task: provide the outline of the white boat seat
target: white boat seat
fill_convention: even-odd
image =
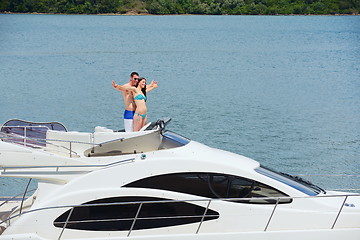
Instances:
[[[114,132],[110,129],[100,127],[96,129],[95,133],[75,132],[77,131],[66,132],[49,130],[46,134],[46,145],[45,150],[51,152],[65,156],[70,156],[70,148],[72,157],[79,156],[83,156],[84,152],[89,149],[99,146],[99,144],[106,144],[113,141],[122,141],[125,139],[130,139],[146,135],[152,136],[150,143],[143,143],[143,147],[138,147],[140,152],[153,150],[157,150],[160,145],[161,141],[161,137],[157,134],[150,134],[156,131],[155,130],[151,131],[127,132]],[[127,146],[127,151],[122,150],[123,153],[130,153]],[[137,149],[132,149],[131,152],[137,151]],[[123,148],[126,145],[122,144]],[[116,147],[120,147],[117,144]],[[109,152],[109,149],[105,150]],[[88,156],[88,152],[87,154],[85,156]]]
[[[48,130],[46,134],[46,145],[45,150],[58,154],[68,156],[70,155],[70,148],[71,150],[71,155],[80,155],[84,151],[93,145],[93,137],[91,133],[77,132],[73,131],[67,132]]]

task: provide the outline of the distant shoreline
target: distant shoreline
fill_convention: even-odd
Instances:
[[[200,14],[158,14],[142,13],[132,12],[132,11],[125,13],[109,13],[87,14],[82,14],[60,13],[49,13],[27,12],[10,12],[4,11],[6,12],[0,12],[0,14],[22,14],[43,15],[89,15],[110,16],[360,16],[360,14],[307,14],[285,14],[263,15],[259,15],[261,14],[253,15],[249,14],[235,15],[224,14],[222,15]]]

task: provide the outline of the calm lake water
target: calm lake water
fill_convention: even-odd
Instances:
[[[14,15],[0,14],[0,123],[12,118],[34,121],[61,121],[69,130],[92,131],[95,126],[103,126],[115,129],[123,128],[122,118],[123,104],[120,94],[111,87],[111,79],[123,84],[128,81],[130,72],[137,71],[149,80],[156,79],[160,87],[149,94],[148,106],[150,121],[163,117],[172,117],[172,121],[168,128],[194,140],[202,142],[210,146],[227,150],[253,158],[265,165],[292,174],[305,174],[309,180],[328,189],[360,189],[360,16],[108,16],[64,15]],[[12,195],[21,191],[26,180],[0,178],[0,195]]]

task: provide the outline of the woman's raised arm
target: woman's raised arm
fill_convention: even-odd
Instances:
[[[152,80],[151,84],[147,85],[146,88],[146,92],[149,92],[154,89],[158,87],[158,82],[153,80]]]

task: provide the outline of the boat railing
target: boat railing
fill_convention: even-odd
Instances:
[[[62,225],[61,231],[57,240],[61,239],[64,232],[69,224],[90,223],[101,223],[111,221],[131,221],[131,227],[125,231],[128,238],[134,230],[134,227],[137,221],[146,220],[164,220],[188,218],[197,218],[201,219],[193,234],[199,234],[200,231],[206,217],[219,217],[219,214],[207,214],[211,204],[217,201],[244,202],[249,201],[260,200],[269,201],[277,201],[272,208],[270,214],[267,219],[262,231],[266,232],[268,229],[280,204],[283,200],[305,199],[326,198],[343,198],[337,211],[332,211],[334,214],[334,219],[328,229],[334,229],[342,212],[344,207],[354,207],[352,204],[346,203],[349,197],[360,197],[360,194],[342,194],[340,195],[305,196],[301,197],[277,197],[255,198],[218,198],[214,199],[204,198],[197,199],[177,200],[142,201],[123,202],[103,203],[99,203],[75,205],[68,205],[48,207],[28,210],[10,217],[1,222],[0,225],[5,224],[10,225],[10,220],[20,217],[21,215],[30,214],[37,212],[47,211],[55,209],[61,209],[68,210],[68,214],[65,221],[55,222]],[[121,205],[135,205],[139,205],[136,211],[136,215],[132,218],[101,219],[71,220],[71,218],[75,208],[92,207],[99,207]],[[204,212],[197,215],[193,215],[189,216],[185,215],[148,217],[139,217],[140,213],[143,206],[147,204],[174,203],[192,203],[196,204],[196,202],[204,202],[206,205]]]
[[[30,182],[31,184],[32,179],[29,179],[28,183],[24,192],[17,194],[12,197],[8,197],[3,199],[4,201],[0,204],[0,208],[10,202],[19,202],[20,200],[20,204],[18,207],[20,216],[23,210],[23,205],[26,199],[26,197],[29,193],[33,194],[37,189],[36,188],[32,189],[29,190]],[[8,215],[11,215],[11,212],[9,212]],[[1,227],[1,223],[0,225]]]
[[[46,126],[41,125],[31,126],[20,126],[0,125],[0,141],[12,143],[49,152],[60,155],[72,158],[87,157],[106,156],[132,154],[138,152],[154,151],[155,150],[172,148],[184,145],[188,143],[186,139],[176,134],[169,131],[163,133],[162,128],[153,130],[143,131],[128,134],[120,132],[113,132],[113,134],[104,134],[100,131],[90,132],[71,132],[54,130]],[[135,148],[128,146],[134,146],[129,142],[135,141],[139,138],[144,138],[148,138],[147,144],[140,145]],[[171,141],[165,141],[161,136],[165,136]],[[110,145],[113,149],[108,149]]]
[[[0,207],[2,207],[2,206],[7,204],[9,202],[13,201],[17,201],[21,199],[21,201],[24,201],[26,196],[28,193],[32,193],[36,191],[36,189],[31,189],[26,191],[25,191],[15,195],[11,197],[2,198],[0,198],[4,201],[0,203]]]
[[[101,145],[102,144],[97,144],[92,142],[76,141],[72,140],[52,139],[44,137],[34,137],[34,131],[42,129],[51,130],[48,126],[39,125],[35,126],[13,126],[5,125],[0,127],[0,129],[8,129],[17,128],[22,130],[21,133],[13,133],[15,132],[6,133],[6,131],[0,131],[0,140],[21,145],[27,147],[42,149],[47,150],[50,144],[52,146],[51,151],[63,154],[69,155],[69,157],[80,157],[80,154],[73,149],[74,144],[87,145],[89,148]]]
[[[126,159],[120,160],[108,163],[98,164],[91,164],[69,165],[42,165],[14,166],[7,166],[0,167],[0,172],[4,175],[7,173],[11,174],[12,170],[17,172],[18,174],[20,169],[22,173],[26,173],[26,170],[32,171],[36,170],[37,171],[41,171],[42,168],[48,172],[49,172],[49,169],[53,169],[54,172],[59,173],[63,170],[67,172],[71,171],[80,172],[89,172],[93,170],[94,169],[105,168],[115,166],[117,165],[130,163],[135,161],[135,158],[128,158]]]
[[[30,134],[36,132],[40,133],[42,129],[49,130],[51,129],[47,126],[43,125],[31,126],[25,126],[5,125],[1,125],[0,128],[1,129],[0,133],[0,137],[3,141],[15,143],[31,147],[40,147],[44,145],[45,145],[45,138],[41,137],[31,137],[28,135],[36,135],[40,136],[42,134]],[[18,129],[18,131],[14,131],[13,129]]]

